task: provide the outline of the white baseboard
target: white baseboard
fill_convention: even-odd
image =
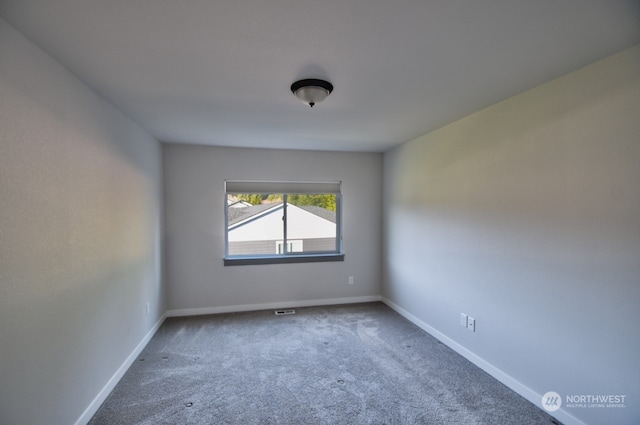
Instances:
[[[368,296],[309,300],[266,303],[238,305],[214,307],[196,308],[167,310],[166,317],[177,317],[238,312],[288,308],[344,304],[348,304],[370,302],[381,301],[382,298],[378,295],[373,296]]]
[[[542,394],[539,394],[496,367],[439,331],[421,320],[401,307],[385,297],[380,297],[382,302],[413,323],[458,353],[521,396],[539,407],[542,399]],[[549,414],[557,419],[566,425],[587,425],[563,409],[557,411]]]
[[[114,374],[89,405],[75,423],[75,425],[84,425],[88,423],[95,414],[117,384],[160,327],[167,316],[163,315],[154,325],[135,348]]]

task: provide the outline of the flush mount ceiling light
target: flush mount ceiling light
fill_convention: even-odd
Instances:
[[[294,82],[291,86],[291,90],[294,95],[304,103],[307,104],[311,107],[325,99],[333,90],[333,85],[326,81],[318,79],[305,79]]]

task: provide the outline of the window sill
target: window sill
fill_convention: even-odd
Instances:
[[[258,265],[269,264],[280,264],[301,263],[324,262],[339,262],[344,261],[345,254],[321,254],[319,255],[295,255],[285,256],[263,257],[248,257],[224,258],[224,266]]]

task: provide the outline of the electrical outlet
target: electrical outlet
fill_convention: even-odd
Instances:
[[[465,313],[461,313],[460,318],[460,322],[461,326],[466,327],[467,327],[467,323],[468,317]]]
[[[349,285],[353,285],[354,283],[354,276],[349,276],[348,279],[348,283]]]
[[[150,304],[151,303],[147,302],[145,307],[146,311],[146,314],[149,315],[150,313]]]
[[[467,327],[471,332],[475,332],[476,326],[476,320],[473,318],[468,316]]]

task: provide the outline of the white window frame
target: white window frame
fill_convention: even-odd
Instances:
[[[224,266],[241,265],[268,264],[310,262],[344,261],[344,256],[342,240],[342,197],[341,182],[337,181],[260,181],[226,180],[224,194],[224,215],[225,253]],[[283,236],[280,241],[285,248],[284,253],[278,255],[277,251],[273,254],[229,255],[229,214],[228,195],[238,193],[283,194],[283,219],[286,223],[283,227]],[[334,194],[336,198],[336,245],[335,250],[318,252],[287,252],[285,241],[290,242],[287,237],[286,219],[287,215],[287,197],[291,194]]]

